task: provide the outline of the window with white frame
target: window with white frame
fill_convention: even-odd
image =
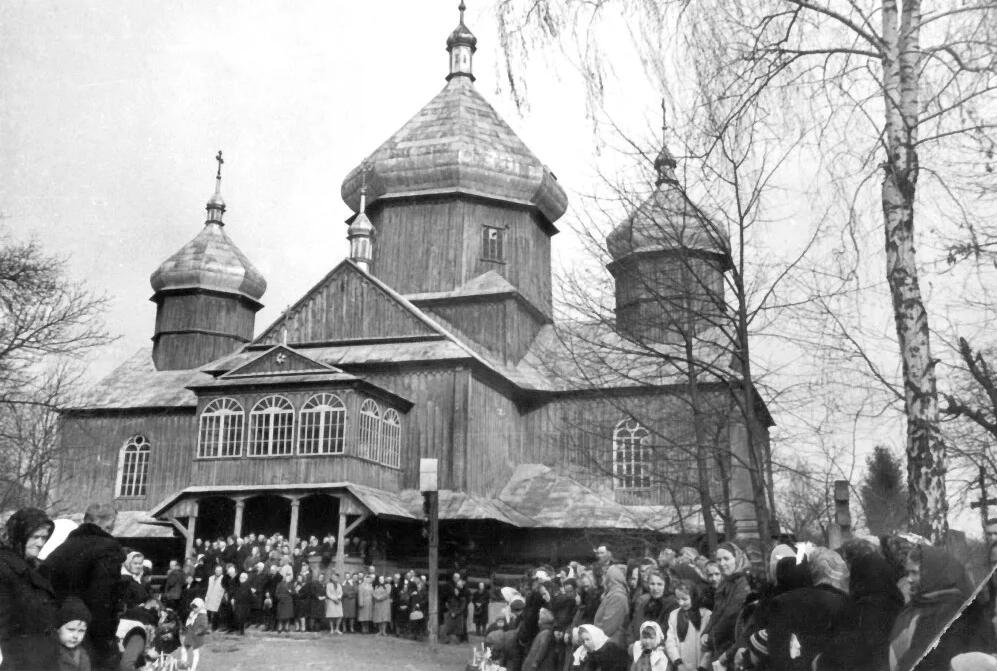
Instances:
[[[219,398],[211,401],[203,410],[200,419],[198,445],[198,458],[241,456],[242,450],[244,419],[244,408],[233,398]]]
[[[323,393],[311,396],[301,408],[299,423],[299,453],[307,455],[322,454],[340,454],[344,452],[346,411],[343,401],[335,394]]]
[[[249,456],[257,456],[289,455],[293,453],[294,437],[294,407],[285,397],[273,395],[265,397],[256,403],[250,413]]]
[[[122,497],[137,497],[146,496],[147,490],[150,445],[145,436],[137,435],[128,439],[121,450],[119,460],[117,496]]]
[[[381,413],[378,405],[373,399],[365,399],[362,403],[360,409],[357,457],[372,460],[378,460],[381,431]]]
[[[482,237],[482,259],[489,261],[505,261],[505,229],[489,226],[483,226]]]
[[[389,467],[400,468],[401,436],[400,415],[393,409],[385,409],[382,420],[383,434],[381,440],[381,454],[379,462]]]
[[[613,466],[614,486],[619,489],[645,489],[651,487],[650,476],[651,467],[650,460],[650,449],[648,443],[649,432],[635,420],[630,417],[619,422],[615,427],[613,439]]]

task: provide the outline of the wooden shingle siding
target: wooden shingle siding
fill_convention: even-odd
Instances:
[[[454,301],[447,303],[436,303],[426,308],[431,314],[439,316],[458,334],[483,347],[509,365],[515,365],[526,353],[542,325],[536,315],[511,296],[501,296]]]
[[[238,297],[202,291],[191,291],[157,296],[158,307],[155,328],[153,358],[158,370],[173,370],[193,368],[230,353],[235,348],[251,340],[254,328],[255,314],[258,306]]]

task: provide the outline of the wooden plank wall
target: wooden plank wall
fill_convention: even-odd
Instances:
[[[358,338],[391,337],[433,334],[432,330],[354,268],[344,264],[311,293],[303,304],[292,309],[286,322],[289,342],[300,343]],[[281,342],[283,321],[265,333],[264,341],[274,344]]]
[[[249,457],[225,459],[198,459],[193,462],[191,485],[266,485],[341,482],[351,482],[395,492],[399,487],[400,472],[396,470],[346,454],[338,455]],[[352,443],[347,435],[347,451]]]
[[[552,314],[550,239],[538,224],[536,215],[521,207],[505,206],[460,196],[450,196],[429,199],[388,201],[376,203],[370,215],[378,233],[374,242],[373,273],[402,294],[448,291],[491,269],[504,276],[544,313]],[[505,263],[482,260],[482,224],[496,226],[507,230]]]
[[[58,479],[53,496],[54,511],[70,513],[82,511],[89,503],[113,500],[120,510],[146,510],[189,482],[191,461],[196,433],[196,418],[192,411],[182,412],[152,412],[147,414],[73,417],[64,418],[61,435],[63,454],[58,466]],[[146,497],[121,499],[114,496],[120,452],[126,441],[135,434],[142,434],[150,443],[149,486]]]
[[[520,453],[526,422],[512,400],[477,377],[472,375],[469,386],[468,423],[465,471],[465,488],[468,493],[485,496],[495,496],[506,483],[515,465],[514,456]]]
[[[235,348],[253,338],[256,309],[237,296],[224,296],[212,293],[193,292],[159,296],[155,329],[153,358],[158,370],[172,370],[192,368],[229,353]],[[214,334],[191,333],[191,329],[203,329]]]
[[[449,303],[439,302],[427,307],[428,311],[439,316],[453,326],[458,333],[476,343],[509,364],[516,364],[525,354],[542,324],[515,298],[507,296],[495,298],[483,297],[474,301],[462,300]]]

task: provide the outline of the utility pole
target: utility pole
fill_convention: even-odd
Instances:
[[[424,500],[424,509],[427,515],[428,527],[428,558],[429,572],[427,625],[430,651],[436,652],[438,648],[439,617],[438,600],[438,546],[439,542],[438,529],[439,508],[437,468],[437,459],[420,459],[420,490],[423,494]]]

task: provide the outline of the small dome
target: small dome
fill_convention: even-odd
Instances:
[[[199,288],[240,295],[258,303],[268,287],[265,278],[235,245],[218,223],[208,222],[197,236],[169,258],[151,275],[150,282],[155,292]]]
[[[459,24],[450,35],[447,40],[447,49],[449,50],[458,45],[465,45],[471,47],[472,50],[476,48],[477,39],[470,31],[464,23],[464,13],[466,10],[466,4],[461,0],[458,8],[460,16]]]
[[[369,156],[368,204],[383,198],[460,192],[536,207],[551,223],[561,217],[567,208],[567,196],[552,173],[530,150],[476,89],[468,77],[453,77],[438,94],[399,130]],[[359,211],[363,169],[362,164],[350,172],[343,182],[341,192],[344,201],[354,211]]]
[[[348,236],[351,237],[362,235],[370,236],[374,234],[375,228],[365,212],[360,212],[349,225],[348,232]]]
[[[619,260],[628,255],[641,252],[691,250],[727,256],[729,252],[729,239],[725,231],[706,218],[696,206],[689,200],[676,183],[669,180],[660,182],[652,195],[634,210],[629,217],[614,228],[607,237],[607,247],[613,260]]]

